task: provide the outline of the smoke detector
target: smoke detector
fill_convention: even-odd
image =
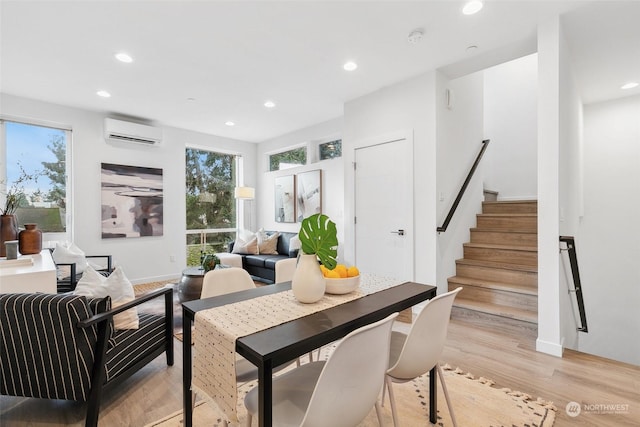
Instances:
[[[424,30],[420,29],[415,29],[409,34],[407,39],[409,43],[414,44],[415,44],[419,43],[422,39],[424,35]]]

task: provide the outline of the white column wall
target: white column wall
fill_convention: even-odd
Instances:
[[[562,356],[562,344],[560,330],[559,258],[558,254],[559,218],[558,214],[559,208],[559,151],[560,137],[559,110],[560,82],[559,76],[560,62],[560,23],[558,17],[551,17],[539,25],[538,30],[538,162],[537,184],[538,190],[538,337],[536,343],[536,350],[557,356]]]
[[[3,94],[0,99],[3,117],[52,122],[72,127],[72,137],[73,235],[74,242],[88,254],[112,254],[116,265],[120,265],[129,279],[136,283],[179,277],[186,264],[185,168],[185,146],[190,145],[240,154],[244,157],[245,185],[254,186],[256,181],[255,164],[256,144],[164,126],[162,144],[151,147],[134,144],[108,144],[103,137],[104,114]],[[135,238],[101,239],[101,189],[100,172],[102,162],[163,169],[164,196],[164,235]]]
[[[436,284],[436,211],[435,207],[436,193],[436,118],[435,107],[436,75],[434,71],[383,89],[345,103],[343,150],[345,173],[345,258],[354,259],[354,237],[355,233],[353,224],[354,208],[353,200],[354,176],[352,164],[354,160],[354,147],[359,141],[370,140],[378,136],[392,134],[399,132],[413,132],[414,146],[414,184],[415,280],[423,283]]]

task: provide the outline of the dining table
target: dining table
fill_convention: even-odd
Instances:
[[[259,407],[258,420],[261,427],[272,425],[272,370],[316,349],[338,340],[354,330],[382,319],[393,313],[398,312],[435,297],[437,288],[433,286],[414,282],[403,282],[389,287],[307,315],[237,338],[235,342],[235,352],[258,367]],[[184,425],[189,427],[193,426],[193,406],[192,383],[193,368],[192,329],[197,313],[269,295],[273,295],[291,290],[291,282],[284,282],[209,298],[201,299],[182,303],[183,317],[183,391]],[[436,368],[430,370],[429,381],[429,419],[434,424],[437,418]]]

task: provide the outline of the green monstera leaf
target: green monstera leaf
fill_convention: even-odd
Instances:
[[[336,259],[337,255],[337,247],[338,245],[336,224],[330,220],[328,216],[321,214],[315,214],[303,219],[299,233],[302,251],[306,254],[316,254],[322,264],[330,270],[334,269],[337,263]]]

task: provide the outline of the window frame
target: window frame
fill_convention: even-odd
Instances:
[[[201,251],[205,251],[207,246],[207,236],[211,234],[226,233],[237,233],[244,221],[244,207],[240,200],[234,199],[236,223],[235,227],[219,228],[193,229],[188,229],[185,221],[185,239],[190,235],[200,235],[200,243]],[[244,171],[243,172],[244,161],[243,154],[239,152],[200,145],[186,144],[184,148],[185,154],[188,149],[213,153],[232,156],[234,157],[236,173],[234,187],[242,186]],[[185,260],[189,267],[189,246],[186,241],[185,246],[186,253]],[[186,187],[186,163],[184,175]],[[185,219],[186,217],[186,204],[185,206]]]
[[[7,144],[8,146],[6,122],[8,122],[31,126],[43,127],[63,131],[65,134],[66,145],[65,150],[65,194],[66,198],[65,202],[66,206],[65,217],[65,232],[43,232],[43,242],[52,241],[73,241],[74,233],[74,223],[73,219],[74,203],[73,168],[73,126],[50,121],[34,119],[27,119],[5,115],[0,115],[0,153],[2,153],[5,161],[0,163],[0,187],[3,192],[6,191],[7,171]]]
[[[292,166],[291,168],[295,167],[304,166],[310,164],[310,156],[309,143],[307,142],[280,148],[276,150],[266,153],[267,171],[270,172],[274,172],[281,171],[287,169],[281,169],[271,170],[271,157],[275,155],[280,154],[299,149],[304,149],[306,156],[306,160],[304,164],[297,164],[296,166]]]

